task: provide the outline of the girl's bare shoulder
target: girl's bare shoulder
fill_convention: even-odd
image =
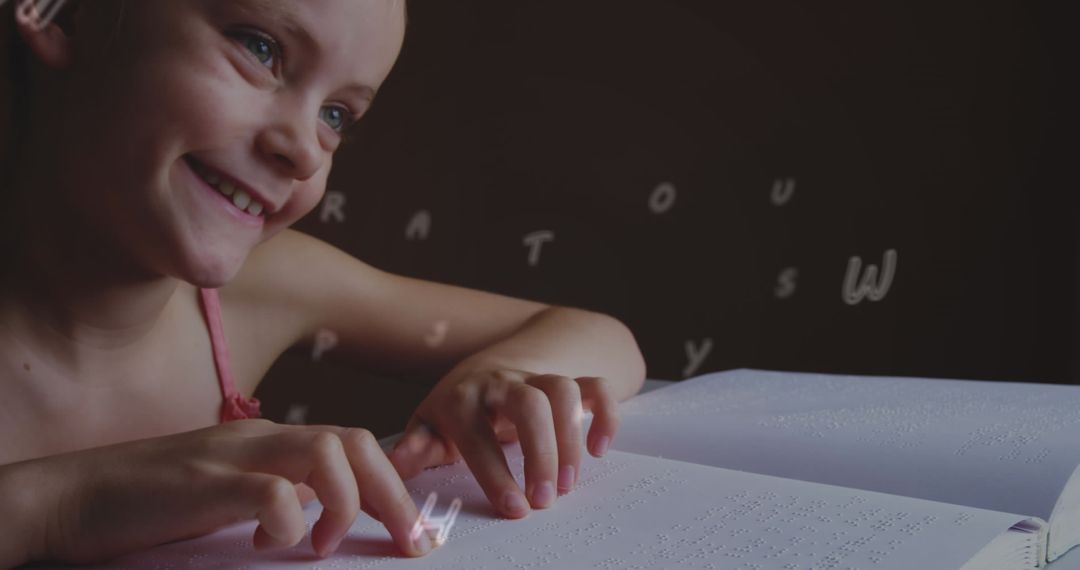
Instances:
[[[311,275],[310,262],[305,260],[318,240],[294,230],[286,229],[253,249],[241,269],[231,281],[219,289],[224,325],[231,344],[233,335],[238,337],[237,344],[246,344],[262,353],[273,352],[273,358],[289,348],[304,341],[311,327],[312,318],[302,301],[307,291],[303,279],[318,279],[318,275]]]

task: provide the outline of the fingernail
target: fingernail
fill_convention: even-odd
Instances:
[[[596,456],[603,456],[606,452],[611,439],[607,436],[603,436],[598,440],[596,447]]]
[[[425,529],[418,533],[420,534],[414,540],[414,545],[419,554],[427,554],[432,548],[432,541],[426,529]]]
[[[538,485],[533,494],[533,501],[534,505],[540,508],[544,508],[550,505],[555,500],[555,488],[551,481],[545,481]]]
[[[344,535],[337,539],[332,543],[328,546],[322,554],[322,557],[327,557],[332,554],[338,549],[344,538]]]
[[[574,478],[575,471],[573,465],[566,465],[561,467],[559,472],[558,485],[560,494],[568,493],[573,487],[575,479]]]
[[[512,491],[508,491],[504,496],[504,507],[506,512],[517,514],[524,514],[530,509],[523,496],[516,492]]]

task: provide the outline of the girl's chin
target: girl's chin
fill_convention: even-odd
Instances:
[[[241,251],[231,247],[224,251],[220,248],[214,249],[212,244],[204,244],[203,248],[198,251],[185,265],[178,277],[187,282],[202,288],[217,288],[223,286],[233,280],[239,273],[242,268],[249,250],[245,249]]]

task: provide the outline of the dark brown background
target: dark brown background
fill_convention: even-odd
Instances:
[[[946,2],[639,0],[412,0],[406,49],[353,144],[338,157],[327,200],[344,199],[345,220],[318,209],[298,226],[387,271],[613,314],[631,327],[644,350],[650,378],[670,379],[736,367],[1053,382],[1076,381],[1076,212],[1065,168],[1064,94],[1064,19],[1043,2],[957,0]],[[364,425],[383,436],[399,429],[427,387],[415,378],[381,378],[333,359],[333,350],[317,363],[308,350],[286,353],[258,392],[271,418],[324,422]],[[887,249],[898,251],[897,273],[886,299],[850,306],[841,300],[841,286],[851,256],[879,266]],[[522,239],[541,229],[555,233],[534,267]],[[674,185],[677,197],[669,210],[655,214],[648,203],[662,183]],[[769,198],[776,179],[797,181],[793,199],[779,207]],[[687,342],[699,347],[707,338],[713,347],[699,368],[690,370]],[[798,271],[794,295],[779,299],[780,274],[789,267]],[[429,234],[406,236],[410,221],[422,210],[431,217]]]

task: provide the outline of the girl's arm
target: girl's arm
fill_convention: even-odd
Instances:
[[[548,304],[447,284],[392,274],[378,269],[318,239],[293,230],[286,230],[253,250],[239,276],[223,290],[263,324],[253,329],[275,335],[285,328],[295,344],[313,346],[321,329],[332,331],[338,342],[330,353],[346,353],[359,367],[400,377],[416,377],[435,383],[468,359],[474,364],[486,359],[521,368],[573,376],[600,376],[609,380],[619,401],[634,395],[644,382],[645,362],[630,330],[616,319],[599,313]]]
[[[42,557],[43,551],[43,529],[41,523],[45,511],[36,499],[42,495],[42,490],[32,482],[42,483],[31,462],[9,465],[0,465],[0,521],[3,521],[3,531],[0,535],[0,569],[11,568]]]
[[[506,338],[476,352],[455,366],[449,375],[466,374],[477,369],[506,368],[539,371],[566,376],[589,376],[602,377],[611,382],[611,394],[617,401],[623,401],[638,393],[646,377],[646,364],[632,333],[623,323],[610,316],[580,309],[558,306],[547,308],[528,319],[525,324]]]
[[[620,322],[605,315],[382,272],[320,240],[288,230],[256,248],[247,260],[235,299],[262,300],[248,305],[247,312],[264,313],[267,330],[296,325],[298,336],[311,343],[321,329],[330,329],[340,343],[334,350],[352,353],[360,365],[395,375],[423,374],[437,382],[410,420],[390,459],[404,479],[424,468],[464,458],[493,505],[508,517],[520,518],[532,507],[543,508],[574,487],[580,469],[583,409],[593,410],[594,416],[587,439],[589,451],[599,457],[614,438],[618,425],[617,402],[637,393],[645,378],[645,363],[631,332]],[[508,469],[498,441],[520,439],[525,461],[524,496]]]

